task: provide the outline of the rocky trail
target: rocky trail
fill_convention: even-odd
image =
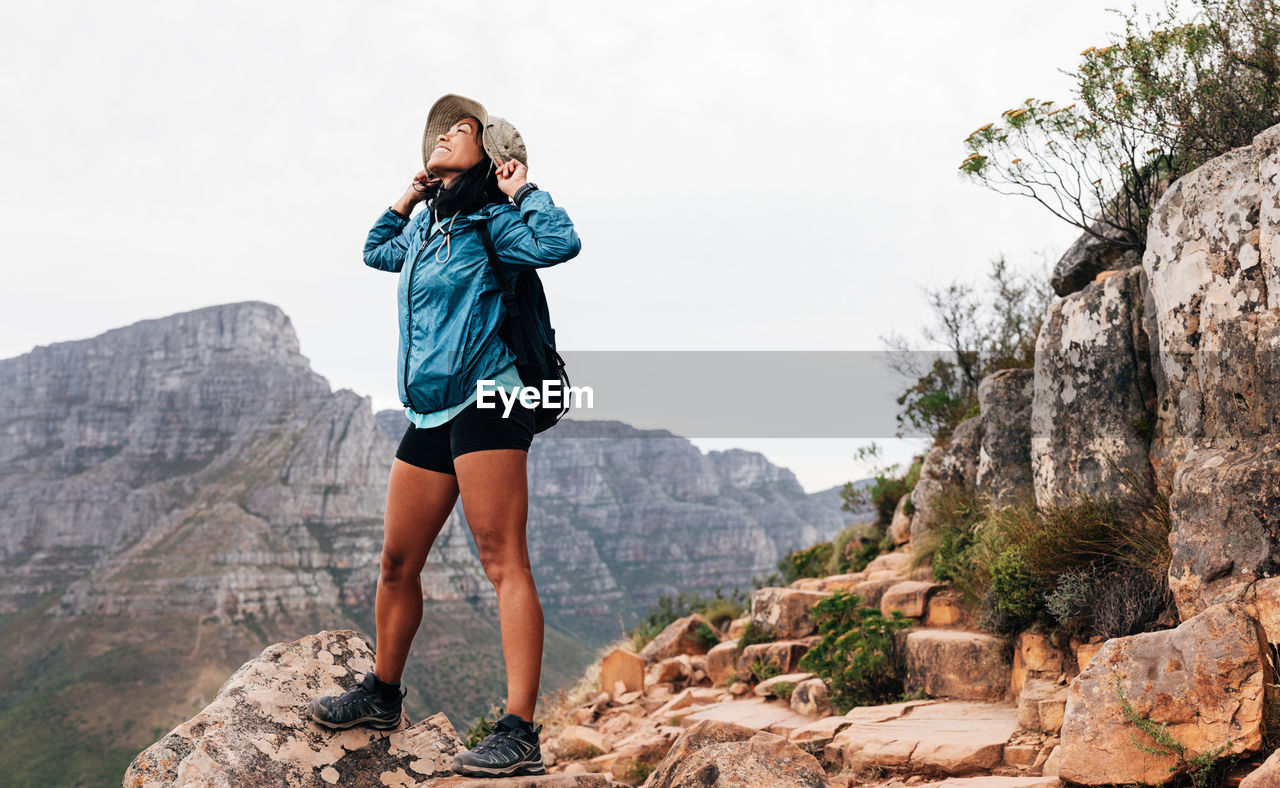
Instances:
[[[714,769],[722,784],[843,786],[904,781],[910,784],[945,779],[947,785],[1033,786],[1055,784],[1056,751],[1072,661],[1031,636],[1023,636],[1011,665],[1004,658],[1003,640],[967,629],[952,590],[909,568],[908,552],[879,556],[864,572],[798,581],[791,587],[756,590],[750,615],[732,622],[720,643],[710,647],[695,633],[707,621],[697,614],[675,621],[639,653],[618,647],[603,657],[593,684],[602,688],[581,703],[552,710],[542,741],[548,776],[494,781],[450,777],[448,761],[464,744],[440,713],[389,734],[360,730],[332,733],[316,726],[305,716],[308,699],[348,687],[373,665],[369,642],[356,632],[327,632],[270,648],[231,677],[210,706],[138,756],[125,778],[125,786],[272,782],[289,785],[508,786],[686,785],[698,770]],[[833,714],[823,681],[795,666],[815,640],[810,605],[836,589],[878,597],[882,611],[899,610],[921,624],[905,634],[910,688],[931,697]],[[770,626],[779,638],[739,649],[737,639],[749,621]],[[752,664],[772,663],[780,673],[760,682],[752,679]],[[785,698],[775,697],[784,685],[792,685]],[[1082,645],[1079,660],[1092,652]]]
[[[970,629],[954,590],[933,580],[929,568],[910,569],[910,553],[901,551],[879,556],[863,572],[797,581],[788,588],[762,588],[753,593],[751,614],[730,624],[721,642],[704,651],[694,633],[704,619],[691,615],[672,624],[638,655],[620,647],[601,661],[599,686],[612,688],[565,712],[569,723],[545,740],[550,771],[560,773],[608,773],[619,779],[634,777],[661,760],[679,740],[697,730],[743,729],[767,735],[774,747],[821,771],[821,784],[847,785],[948,780],[948,784],[1017,786],[1057,784],[1054,755],[1066,700],[1066,681],[1079,670],[1071,665],[1097,651],[1084,643],[1070,659],[1031,634],[1020,638],[1014,659],[1006,659],[1006,640]],[[885,705],[855,707],[842,715],[834,715],[823,680],[798,668],[799,659],[818,641],[809,609],[820,599],[836,590],[850,591],[888,615],[897,610],[918,623],[903,636],[908,672],[908,692],[929,697]],[[770,627],[778,639],[739,648],[737,640],[749,622]],[[794,785],[804,782],[767,782],[780,771],[767,766],[751,784]],[[771,663],[780,674],[756,681],[751,666]],[[791,689],[784,698],[777,697],[779,687]]]

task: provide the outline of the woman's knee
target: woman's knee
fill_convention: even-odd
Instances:
[[[524,582],[532,580],[531,566],[527,555],[512,554],[508,551],[492,551],[480,550],[480,558],[483,570],[486,576],[496,588],[509,581]]]
[[[381,555],[380,574],[380,581],[385,584],[396,584],[416,581],[423,567],[411,565],[408,555],[397,551],[384,548]]]

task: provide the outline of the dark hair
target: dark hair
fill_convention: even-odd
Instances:
[[[495,168],[487,153],[482,150],[482,159],[474,166],[458,175],[448,188],[440,188],[430,205],[437,219],[459,214],[464,215],[478,210],[487,204],[508,202],[508,196],[499,189]]]

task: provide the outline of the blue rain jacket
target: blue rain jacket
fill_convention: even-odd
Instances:
[[[446,239],[447,220],[432,234],[430,211],[422,208],[408,221],[388,208],[370,230],[364,248],[364,263],[376,269],[400,273],[398,292],[399,319],[398,390],[402,404],[423,415],[460,404],[472,394],[477,380],[493,377],[516,358],[497,333],[505,317],[500,286],[490,264],[475,224],[486,216],[497,253],[505,267],[514,270],[543,268],[572,259],[580,252],[581,243],[565,210],[555,205],[547,191],[534,190],[524,198],[518,211],[513,204],[488,204],[475,213],[457,216]]]

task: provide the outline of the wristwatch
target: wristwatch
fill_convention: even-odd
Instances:
[[[527,182],[516,191],[512,197],[512,200],[517,208],[519,208],[523,200],[529,193],[538,189],[538,187],[535,183]]]

